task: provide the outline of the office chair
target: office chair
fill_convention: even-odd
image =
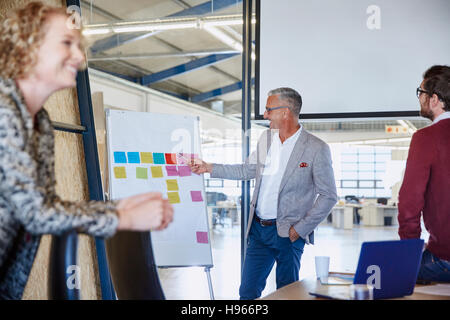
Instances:
[[[80,288],[77,282],[79,278],[77,262],[77,252],[78,236],[75,229],[60,236],[52,236],[50,255],[49,276],[48,280],[49,294],[49,298],[52,300],[80,300]]]
[[[114,288],[118,299],[123,300],[166,300],[160,282],[153,254],[150,232],[140,232],[122,231],[116,233],[114,236],[106,241],[106,246],[109,268]]]
[[[348,203],[359,203],[359,198],[354,195],[346,195],[345,198],[345,202]]]
[[[345,202],[348,203],[359,204],[360,202],[359,198],[354,195],[346,195],[345,198]],[[359,211],[359,209],[355,207],[354,209],[353,207],[353,223],[354,223],[359,225],[360,223],[361,217],[358,211]]]

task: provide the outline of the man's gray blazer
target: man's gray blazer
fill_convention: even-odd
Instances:
[[[320,222],[328,216],[337,201],[337,196],[330,150],[327,144],[307,131],[303,128],[289,159],[278,192],[277,229],[279,237],[289,237],[289,227],[293,226],[297,233],[308,243],[314,244],[314,230]],[[256,179],[255,187],[252,199],[246,237],[247,237],[252,223],[259,194],[266,157],[270,147],[274,131],[266,130],[259,139],[256,151],[251,154],[244,164],[228,165],[214,164],[210,177],[237,180],[245,180]]]

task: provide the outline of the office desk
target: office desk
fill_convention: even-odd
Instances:
[[[224,204],[218,203],[217,205],[211,206],[207,206],[209,221],[209,225],[213,227],[217,224],[224,226],[225,224],[224,218],[230,218],[231,227],[235,226],[240,224],[240,215],[241,207],[235,204],[223,203]],[[225,212],[220,215],[212,209],[221,209]]]
[[[355,212],[355,208],[361,208],[361,205],[355,204],[347,204],[339,206],[340,205],[338,205],[332,208],[332,221],[333,227],[341,229],[352,229],[353,227],[354,216]]]
[[[309,294],[309,292],[317,289],[321,287],[320,281],[314,277],[310,277],[303,280],[295,282],[291,284],[281,288],[270,294],[260,299],[263,300],[327,300],[322,298],[318,298]],[[413,293],[413,295],[392,299],[393,300],[450,300],[450,297],[424,294],[418,293]],[[416,285],[416,287],[421,287],[421,285]],[[328,287],[337,287],[329,285]],[[330,276],[334,275],[331,272]],[[341,287],[343,286],[336,286]]]
[[[360,212],[362,220],[362,224],[366,226],[384,226],[384,217],[392,217],[392,225],[398,225],[397,219],[398,213],[398,207],[394,206],[384,205],[366,205],[361,208]]]

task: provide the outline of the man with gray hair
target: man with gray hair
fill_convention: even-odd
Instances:
[[[246,234],[248,245],[245,257],[239,294],[241,299],[256,299],[260,296],[265,286],[267,278],[275,262],[277,263],[276,272],[277,289],[299,280],[300,261],[305,244],[314,244],[314,230],[328,215],[337,201],[336,189],[330,150],[327,144],[305,130],[298,122],[302,101],[300,94],[291,88],[278,88],[269,92],[263,119],[270,120],[270,129],[263,133],[258,142],[257,149],[243,164],[225,165],[207,163],[199,159],[193,160],[190,166],[192,171],[198,174],[209,172],[212,178],[220,178],[238,180],[256,179],[255,187],[251,203],[248,227]]]

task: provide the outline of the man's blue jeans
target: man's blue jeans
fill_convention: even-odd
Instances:
[[[262,292],[265,287],[267,278],[275,262],[277,263],[276,270],[276,279],[277,289],[299,280],[300,259],[303,252],[305,241],[301,238],[292,243],[288,237],[285,238],[278,236],[276,225],[268,226],[263,226],[254,219],[248,237],[248,244],[243,268],[241,285],[239,290],[240,300],[249,300],[259,298]]]
[[[418,276],[418,280],[432,281],[441,282],[450,282],[450,262],[448,261],[442,260],[433,255],[429,250],[425,250],[422,255],[422,259],[420,267]]]

